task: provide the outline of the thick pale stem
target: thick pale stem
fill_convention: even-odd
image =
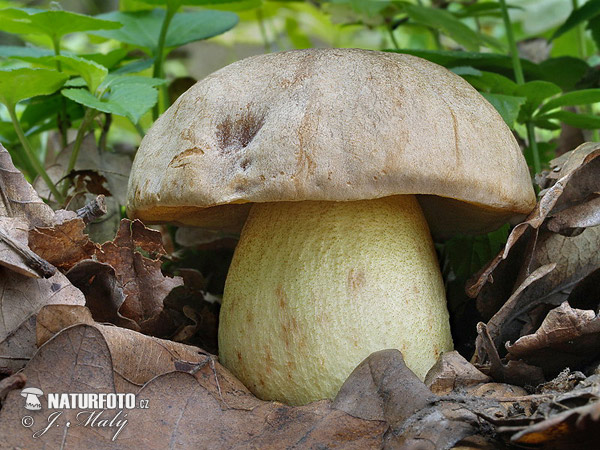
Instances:
[[[428,227],[414,196],[396,196],[381,199],[350,202],[290,202],[255,204],[246,223],[229,272],[224,294],[219,331],[220,360],[258,396],[297,405],[335,396],[344,380],[357,365],[372,352],[389,348],[400,349],[411,369],[422,379],[441,353],[451,349],[452,345],[443,284]]]

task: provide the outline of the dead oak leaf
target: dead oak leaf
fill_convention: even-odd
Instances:
[[[35,329],[36,315],[42,306],[50,304],[59,304],[82,305],[86,303],[82,293],[77,289],[59,272],[47,279],[39,279],[27,277],[16,273],[4,268],[0,268],[0,366],[15,370],[20,369],[33,354],[36,348],[35,343]]]
[[[82,422],[77,417],[78,410],[64,410],[57,427],[50,427],[47,433],[35,440],[31,434],[47,424],[48,409],[27,412],[35,421],[35,428],[27,429],[20,425],[23,414],[23,400],[18,391],[10,391],[0,414],[0,433],[4,438],[4,446],[32,448],[43,445],[49,448],[79,448],[128,449],[151,448],[277,448],[298,446],[311,448],[340,447],[352,449],[380,448],[385,427],[385,423],[356,418],[332,407],[329,401],[321,401],[302,407],[289,407],[276,402],[265,402],[257,399],[244,389],[233,390],[224,382],[230,374],[217,363],[205,365],[195,375],[183,372],[170,372],[153,378],[140,389],[136,398],[148,400],[149,409],[126,410],[128,423],[113,441],[117,428],[94,428],[79,426],[65,427],[67,421],[76,424]],[[81,325],[66,329],[44,344],[24,370],[28,380],[27,386],[40,388],[46,393],[70,393],[74,392],[105,393],[118,392],[118,385],[115,381],[114,356],[103,332],[93,326]],[[246,397],[248,408],[232,407],[236,397]],[[123,359],[138,349],[126,347],[122,351]],[[104,418],[112,418],[118,411],[107,411]],[[210,383],[206,383],[205,373],[209,373]],[[46,407],[46,396],[39,398]]]
[[[566,366],[573,368],[581,367],[595,359],[600,352],[600,317],[592,310],[573,309],[568,302],[565,302],[548,313],[538,330],[533,334],[522,336],[514,344],[507,343],[508,359],[522,359],[529,363],[543,368],[546,373],[554,373]]]

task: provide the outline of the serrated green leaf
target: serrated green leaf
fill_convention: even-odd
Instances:
[[[25,68],[10,70],[0,70],[0,101],[10,107],[14,107],[19,101],[36,96],[50,94],[60,89],[68,78],[68,76],[53,70]]]
[[[158,78],[147,77],[143,76],[129,75],[125,75],[109,74],[104,82],[101,87],[102,90],[110,89],[114,89],[118,86],[126,85],[131,84],[140,84],[145,85],[151,87],[156,87],[165,84],[166,80]]]
[[[174,47],[205,39],[224,33],[236,25],[238,21],[238,16],[232,12],[203,10],[199,11],[175,14],[170,24],[165,43],[165,47]],[[123,29],[93,32],[98,35],[145,48],[155,53],[157,49],[160,31],[166,12],[160,8],[150,11],[127,12],[127,13],[115,11],[97,16],[110,20],[118,21],[124,24]]]
[[[156,89],[146,84],[123,84],[113,88],[109,97],[110,102],[120,106],[125,111],[125,115],[135,124],[139,123],[140,118],[154,106],[158,99],[158,93]]]
[[[500,114],[505,122],[509,127],[513,128],[515,121],[518,117],[521,106],[525,104],[527,98],[522,97],[482,92],[481,94],[491,103]]]
[[[600,89],[587,89],[583,90],[573,91],[550,100],[539,108],[537,114],[542,114],[553,109],[565,106],[570,106],[585,105],[600,102]]]
[[[578,9],[573,10],[564,23],[555,31],[550,40],[553,40],[570,30],[582,23],[595,17],[600,13],[600,0],[590,0]]]
[[[588,22],[587,29],[591,30],[592,37],[595,43],[597,48],[600,48],[600,14],[595,17],[589,20]]]
[[[549,130],[553,131],[558,130],[561,128],[560,124],[555,123],[557,122],[553,122],[550,120],[546,119],[533,118],[532,123],[538,128]]]
[[[56,61],[60,62],[62,72],[71,75],[77,75],[82,77],[91,92],[95,92],[108,73],[108,69],[93,61],[75,56],[58,55],[60,56],[46,56],[35,58],[26,57],[20,58],[29,62],[51,68],[56,66]]]
[[[468,50],[477,51],[481,45],[496,49],[501,51],[505,50],[504,45],[499,41],[489,36],[484,35],[473,30],[458,19],[451,13],[445,10],[438,9],[410,4],[403,4],[403,9],[411,19],[415,22],[443,32],[458,43],[462,45]]]
[[[73,101],[82,105],[102,112],[124,116],[126,116],[126,112],[119,106],[109,102],[101,100],[96,97],[87,90],[85,89],[78,89],[64,89],[61,91],[63,95]]]
[[[18,34],[45,34],[54,39],[59,38],[66,34],[85,31],[120,28],[121,25],[115,22],[98,19],[93,17],[66,11],[56,10],[45,10],[25,8],[8,8],[0,10],[0,30]]]
[[[95,109],[99,111],[126,117],[130,119],[133,123],[138,123],[139,119],[156,104],[158,97],[158,92],[152,87],[146,84],[126,84],[114,87],[105,99],[99,99],[86,90],[82,89],[63,89],[62,94],[68,98],[87,107]]]

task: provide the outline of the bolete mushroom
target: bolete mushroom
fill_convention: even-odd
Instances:
[[[313,49],[260,55],[239,61],[210,75],[183,94],[151,128],[141,144],[134,163],[129,186],[128,215],[150,222],[165,222],[230,230],[243,230],[226,281],[219,327],[219,358],[256,396],[297,405],[333,396],[354,367],[375,350],[400,348],[409,367],[422,379],[441,353],[453,349],[444,289],[430,233],[441,239],[457,232],[485,232],[531,210],[536,203],[526,163],[511,132],[495,109],[462,78],[435,64],[413,56],[354,49]]]

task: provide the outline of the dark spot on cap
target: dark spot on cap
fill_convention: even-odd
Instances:
[[[238,151],[248,146],[264,124],[264,114],[257,114],[251,111],[249,107],[239,115],[234,117],[230,116],[217,125],[217,130],[216,135],[219,147],[223,153],[228,153]]]
[[[51,286],[51,290],[54,292],[56,292],[60,290],[61,289],[61,285],[57,283],[52,283]]]

